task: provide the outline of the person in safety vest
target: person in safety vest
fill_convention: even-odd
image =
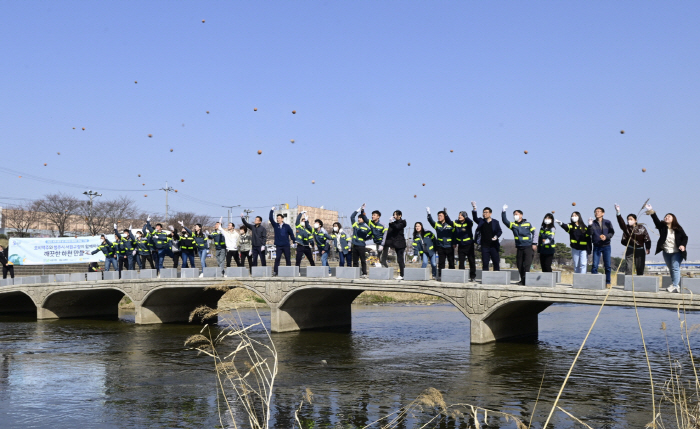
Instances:
[[[151,269],[155,269],[155,268],[152,256],[151,245],[150,241],[147,237],[146,233],[141,231],[137,231],[136,234],[135,246],[137,253],[136,261],[139,267],[139,271],[145,268],[145,264],[148,259]]]
[[[455,246],[458,246],[458,251],[459,269],[465,269],[465,260],[469,260],[469,281],[474,282],[476,278],[476,268],[474,242],[472,231],[473,222],[468,216],[467,211],[460,211],[457,221],[453,221]]]
[[[414,263],[422,259],[422,268],[426,268],[429,263],[432,268],[432,274],[434,278],[437,278],[437,256],[434,244],[436,237],[432,232],[425,230],[421,222],[416,222],[414,225],[413,238],[413,243],[412,243],[414,254],[412,261]]]
[[[223,234],[222,221],[222,216],[219,221],[215,223],[214,230],[213,234],[208,234],[208,239],[212,241],[215,245],[216,257],[217,262],[220,270],[223,276],[226,277],[225,273],[226,253],[226,245],[225,238]]]
[[[322,266],[328,266],[328,257],[330,253],[331,245],[333,239],[326,231],[323,227],[323,221],[317,218],[314,222],[314,229],[313,233],[314,239],[319,251],[321,256]],[[330,267],[329,269],[329,277],[330,275]]]
[[[592,244],[588,230],[578,211],[574,211],[571,215],[571,223],[565,224],[558,220],[554,221],[565,231],[569,233],[572,256],[574,269],[574,273],[583,274],[587,273],[587,259],[592,249]]]
[[[535,238],[535,232],[536,230],[532,224],[523,218],[523,212],[520,210],[515,210],[513,214],[515,222],[510,222],[507,218],[506,211],[508,206],[504,204],[502,214],[502,220],[507,227],[513,231],[517,251],[516,256],[516,265],[520,275],[520,280],[519,285],[525,285],[525,273],[529,272],[531,267],[532,261],[534,257],[534,253],[537,249]]]
[[[551,213],[547,213],[544,217],[539,234],[537,250],[540,257],[540,264],[543,272],[552,272],[552,263],[554,256],[556,246],[555,239],[554,218]]]
[[[161,223],[156,224],[155,228],[150,225],[150,216],[148,216],[145,227],[149,234],[149,237],[157,254],[157,268],[158,272],[162,269],[165,256],[169,256],[172,257],[171,244],[171,238],[168,233],[164,231]],[[157,277],[161,277],[159,273]]]
[[[105,256],[105,267],[104,271],[109,271],[112,266],[116,272],[118,269],[117,258],[116,260],[114,246],[103,233],[101,236],[102,241],[101,245],[91,252],[91,254],[95,254],[101,251]]]
[[[452,222],[446,212],[446,208],[438,212],[438,222],[434,221],[430,213],[430,208],[426,206],[427,215],[427,219],[430,225],[434,227],[436,231],[437,243],[436,243],[438,259],[438,274],[437,279],[440,280],[442,271],[445,267],[445,261],[447,260],[449,269],[454,269],[454,250],[453,245],[454,227]]]
[[[353,229],[352,246],[353,267],[359,267],[358,262],[361,263],[361,278],[367,278],[366,253],[366,240],[372,238],[372,231],[368,224],[368,220],[364,212],[366,204],[364,204],[350,215]]]
[[[295,226],[296,231],[295,234],[296,260],[295,266],[300,267],[303,256],[306,256],[311,266],[315,266],[312,252],[310,247],[314,239],[313,236],[313,231],[308,221],[307,212],[303,211],[297,215]]]
[[[127,270],[134,270],[134,256],[136,255],[136,251],[134,243],[135,239],[130,229],[123,229],[123,236],[121,236],[117,229],[117,224],[114,224],[114,231],[116,240],[114,244],[119,261],[119,265],[120,279],[121,277],[121,272],[126,264]]]
[[[338,221],[333,224],[333,230],[332,237],[334,241],[335,247],[339,257],[339,267],[347,266],[345,267],[351,267],[352,263],[352,256],[350,246],[350,242],[345,232],[343,231],[342,226]]]
[[[179,244],[181,251],[182,264],[182,268],[191,268],[195,268],[195,258],[196,244],[190,233],[183,227],[180,233],[179,238]]]

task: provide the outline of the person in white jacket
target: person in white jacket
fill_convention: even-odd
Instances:
[[[239,257],[238,246],[238,242],[240,235],[235,227],[233,223],[229,222],[226,230],[220,227],[220,231],[221,231],[224,237],[226,246],[226,267],[230,267],[232,258],[234,259],[237,267],[242,267],[241,262]]]

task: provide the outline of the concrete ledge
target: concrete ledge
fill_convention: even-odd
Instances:
[[[511,273],[510,271],[498,271],[494,272],[488,271],[489,272],[484,271],[482,274],[482,285],[509,285],[511,281],[510,277]]]
[[[346,279],[359,279],[361,275],[361,271],[360,267],[336,267],[336,277]]]
[[[481,269],[476,269],[476,275],[475,279],[477,280],[481,280],[482,278],[482,274],[483,270]]]
[[[255,266],[257,267],[252,267],[252,277],[272,277],[272,267],[268,266]]]
[[[160,270],[160,278],[164,278],[171,279],[177,278],[178,270],[175,268],[164,268]]]
[[[100,280],[104,279],[105,280],[117,280],[121,277],[119,277],[119,272],[115,271],[108,271],[102,273],[102,278],[100,278]],[[87,273],[90,274],[92,273]]]
[[[70,274],[56,274],[55,277],[55,281],[58,282],[69,282],[70,280]]]
[[[573,288],[580,289],[587,289],[602,290],[606,289],[605,278],[605,274],[573,274]]]
[[[43,284],[56,282],[55,281],[55,275],[42,275],[38,277],[40,277],[40,281],[39,282]]]
[[[501,272],[503,272],[507,271],[511,273],[511,278],[510,276],[511,281],[516,281],[520,282],[521,280],[519,272],[517,269],[502,269]]]
[[[70,282],[73,282],[86,281],[86,273],[71,273],[70,276]]]
[[[617,282],[617,286],[624,286],[625,284],[625,274],[623,273],[618,273],[616,276]]]
[[[305,277],[314,278],[325,278],[329,277],[329,267],[325,266],[310,266],[305,268],[306,273]]]
[[[89,281],[96,281],[103,280],[103,273],[101,272],[90,272],[86,274],[88,282]],[[117,274],[116,272],[112,272],[110,273],[106,273],[109,274]]]
[[[244,267],[228,267],[226,270],[226,276],[229,277],[250,277],[250,272],[248,268]]]
[[[153,269],[144,269],[140,271],[139,275],[139,279],[153,279],[157,278],[157,270]]]
[[[666,276],[662,276],[661,279],[661,287],[665,289],[672,285],[672,279],[670,275]]]
[[[681,293],[691,293],[695,295],[700,295],[700,278],[693,278],[681,277]]]
[[[123,280],[127,280],[138,279],[139,277],[139,272],[132,270],[125,270],[127,271],[122,271],[121,275],[121,279]]]
[[[394,268],[375,267],[369,267],[369,279],[378,280],[393,280]]]
[[[40,279],[39,276],[27,276],[23,277],[16,277],[15,280],[15,285],[18,285],[17,280],[20,280],[22,285],[37,284],[38,284]]]
[[[409,281],[426,281],[431,279],[430,271],[428,267],[424,268],[405,268],[404,273],[404,280]]]
[[[554,271],[552,272],[556,274],[556,283],[561,283],[561,271]]]
[[[441,282],[450,283],[467,283],[469,280],[469,274],[468,270],[448,269],[443,269],[441,276]]]
[[[182,268],[180,274],[180,278],[198,278],[200,273],[199,274],[199,269],[195,268]]]
[[[0,286],[10,286],[14,285],[14,279],[10,278],[6,278],[8,279],[0,279]]]
[[[555,287],[556,283],[557,274],[553,272],[526,272],[525,286],[542,287]]]
[[[211,278],[222,277],[222,275],[221,270],[217,267],[204,267],[202,271],[203,275],[203,277],[207,278]]]
[[[627,275],[625,277],[624,290],[629,291],[633,291],[632,285],[633,280],[634,282],[634,292],[658,292],[659,290],[660,280],[658,276],[635,276]]]
[[[278,269],[278,276],[281,277],[300,277],[300,271],[298,266],[279,266]]]

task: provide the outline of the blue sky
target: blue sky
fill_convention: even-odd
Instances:
[[[476,199],[480,209],[487,205],[499,212],[504,202],[538,224],[548,210],[561,220],[568,218],[574,201],[586,218],[601,204],[612,218],[616,201],[625,213],[636,211],[648,197],[660,212],[674,212],[690,235],[690,259],[700,259],[699,228],[694,221],[699,206],[694,188],[697,178],[700,83],[698,2],[468,2],[359,1],[349,2],[141,2],[29,2],[0,2],[0,74],[0,138],[5,169],[87,187],[76,188],[33,180],[2,169],[2,198],[38,198],[49,192],[101,191],[107,197],[130,194],[145,211],[164,212],[164,192],[153,191],[168,182],[180,192],[170,200],[171,208],[225,216],[224,204],[265,209],[282,201],[334,208],[348,215],[363,202],[387,214],[401,208],[409,222],[425,219],[425,207],[447,207],[453,215]]]

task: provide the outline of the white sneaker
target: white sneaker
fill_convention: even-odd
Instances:
[[[159,275],[158,273],[157,278],[160,279],[161,277],[160,273]]]
[[[677,293],[681,293],[680,287],[678,286],[675,287],[675,292]]]
[[[199,276],[201,279],[203,277],[203,273],[202,272]]]
[[[673,293],[676,289],[677,288],[672,285],[670,285],[666,290],[671,293]]]
[[[395,277],[395,280],[403,280],[403,277],[399,275],[400,276]]]
[[[223,276],[225,279],[227,276],[227,274],[224,273]]]

